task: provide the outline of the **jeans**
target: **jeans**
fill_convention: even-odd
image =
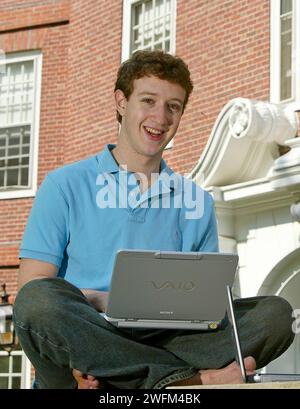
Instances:
[[[92,307],[79,289],[61,278],[33,279],[22,288],[17,296],[14,307],[14,323],[21,346],[36,370],[36,378],[39,388],[52,389],[67,389],[76,387],[76,382],[72,375],[72,368],[99,378],[109,388],[160,389],[174,382],[192,377],[201,369],[210,368],[223,368],[235,359],[235,349],[231,328],[226,317],[217,331],[119,329],[110,324]],[[276,296],[237,299],[234,302],[243,356],[251,355],[256,359],[258,369],[282,354],[292,342],[294,337],[292,330],[292,309],[286,300]]]

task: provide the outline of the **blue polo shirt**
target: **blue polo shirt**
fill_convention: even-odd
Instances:
[[[20,251],[20,257],[34,259],[54,264],[59,268],[58,275],[80,288],[86,288],[109,291],[112,270],[116,252],[121,249],[137,249],[183,251],[203,251],[214,252],[218,251],[218,240],[213,201],[210,195],[194,183],[172,171],[162,159],[160,171],[151,187],[141,195],[138,182],[134,174],[118,166],[111,153],[114,145],[107,145],[100,154],[50,172],[38,190],[25,230]]]

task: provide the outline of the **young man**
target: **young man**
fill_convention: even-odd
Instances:
[[[226,323],[216,332],[161,330],[120,330],[108,323],[99,313],[106,307],[114,258],[117,250],[127,248],[187,251],[218,251],[217,231],[212,197],[196,185],[175,174],[162,159],[163,150],[176,133],[193,86],[187,66],[181,59],[159,51],[139,51],[120,67],[115,88],[117,118],[121,125],[117,146],[109,145],[98,155],[51,172],[40,187],[25,232],[20,253],[19,293],[15,302],[14,319],[21,345],[35,368],[39,388],[97,388],[103,385],[121,388],[163,388],[169,385],[237,383],[241,381],[240,370],[235,362],[230,327]],[[236,301],[236,309],[241,331],[240,335],[248,374],[253,374],[257,364],[260,368],[284,352],[293,340],[291,308],[286,301],[278,297],[257,297]],[[197,199],[193,209],[187,195],[196,194]],[[162,196],[170,199],[168,207],[162,206]],[[175,200],[179,199],[182,206],[175,206]]]

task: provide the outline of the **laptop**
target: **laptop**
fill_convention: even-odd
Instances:
[[[236,361],[238,362],[241,372],[242,378],[244,383],[260,383],[273,382],[296,381],[300,381],[300,374],[287,374],[265,373],[258,373],[254,375],[247,375],[242,355],[240,341],[236,319],[234,310],[232,293],[230,285],[227,285],[227,293],[229,312],[231,319],[232,330],[233,334],[233,338],[236,352]]]
[[[233,283],[238,263],[238,256],[234,254],[194,252],[185,252],[145,250],[121,250],[116,255],[113,271],[107,309],[103,317],[112,324],[119,327],[140,328],[175,329],[206,330],[216,330],[220,324],[225,315],[227,304],[226,286]]]

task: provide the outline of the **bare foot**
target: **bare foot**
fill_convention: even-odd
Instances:
[[[224,368],[217,370],[201,370],[199,373],[201,381],[203,385],[222,384],[238,384],[243,383],[243,381],[241,373],[240,368],[237,362],[233,362]],[[245,370],[247,375],[255,375],[256,363],[253,357],[249,356],[244,359]]]
[[[238,384],[243,383],[243,381],[238,363],[236,362],[232,362],[227,366],[223,368],[219,369],[215,369],[201,370],[195,375],[191,378],[173,383],[172,386],[202,385],[210,385],[233,384]],[[247,375],[255,375],[256,363],[254,357],[249,356],[244,359],[245,369]]]
[[[86,375],[79,371],[80,370],[73,369],[72,373],[74,377],[77,382],[77,388],[80,389],[100,389],[101,387],[100,383],[98,379],[91,375]]]

